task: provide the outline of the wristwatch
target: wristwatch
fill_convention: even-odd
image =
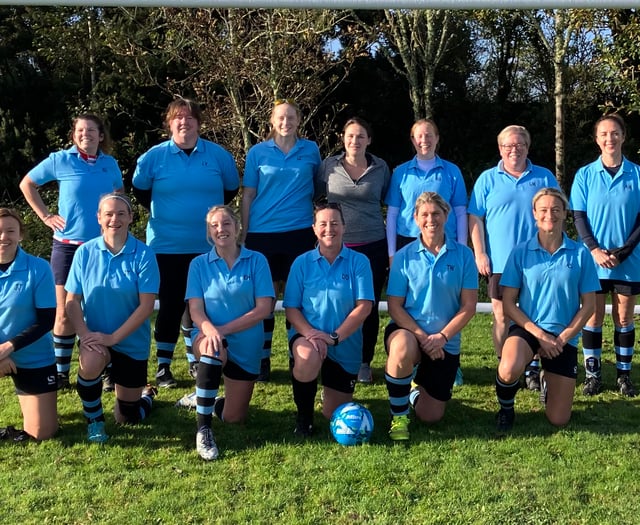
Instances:
[[[329,334],[331,339],[333,343],[333,346],[337,346],[339,344],[340,338],[338,333],[334,331],[335,332],[333,332]]]

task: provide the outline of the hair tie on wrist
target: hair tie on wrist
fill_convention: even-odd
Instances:
[[[440,335],[444,338],[447,343],[449,342],[449,340],[447,336],[442,332],[439,332]]]

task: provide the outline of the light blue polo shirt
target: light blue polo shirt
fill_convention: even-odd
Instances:
[[[7,341],[21,333],[36,322],[36,308],[56,308],[55,287],[52,272],[48,262],[42,259],[28,254],[19,247],[14,261],[5,272],[0,271],[0,341]],[[41,368],[55,363],[55,357],[51,332],[50,331],[36,341],[12,353],[10,357],[19,368]]]
[[[548,187],[559,188],[558,181],[548,169],[532,164],[528,159],[526,171],[517,179],[504,171],[502,161],[495,167],[483,172],[476,182],[472,191],[468,208],[469,214],[484,218],[486,250],[492,265],[492,273],[502,273],[510,253],[516,245],[529,239],[538,233],[532,210],[532,199],[540,189]]]
[[[321,163],[321,157],[316,143],[300,137],[293,148],[286,154],[276,145],[273,139],[267,140],[252,147],[247,154],[243,182],[243,187],[256,188],[256,195],[250,207],[248,232],[257,233],[269,233],[293,231],[310,227],[313,222],[313,199],[315,178]]]
[[[516,247],[511,254],[499,283],[503,286],[519,289],[519,307],[531,321],[541,328],[557,336],[568,326],[580,308],[581,300],[579,295],[600,290],[600,285],[593,260],[588,250],[582,244],[572,240],[563,233],[563,243],[553,255],[541,247],[537,235]],[[579,333],[568,342],[572,345],[578,346]]]
[[[198,256],[191,261],[188,275],[185,299],[198,298],[204,300],[205,312],[210,321],[218,327],[244,315],[256,306],[256,298],[266,297],[275,298],[271,275],[266,258],[260,253],[242,247],[238,257],[230,270],[214,248],[208,253]],[[263,322],[259,323],[240,332],[233,333],[226,336],[228,344],[228,357],[235,363],[248,372],[255,374],[259,374],[264,338]],[[195,328],[192,336],[194,340],[200,329]]]
[[[640,213],[640,167],[625,158],[617,174],[613,177],[605,170],[600,157],[597,160],[579,169],[575,176],[570,195],[570,206],[572,210],[585,212],[594,237],[602,249],[619,248],[625,243],[633,229],[637,215]],[[608,269],[597,266],[599,279],[605,279],[640,282],[640,246],[638,244],[626,260],[614,268]]]
[[[387,205],[399,208],[399,213],[397,221],[397,234],[407,237],[419,237],[420,231],[414,219],[415,204],[418,196],[425,192],[429,191],[438,193],[453,208],[449,215],[446,226],[446,234],[453,238],[457,238],[456,233],[457,229],[456,218],[453,207],[467,206],[467,194],[463,177],[458,167],[454,164],[435,156],[435,165],[429,172],[425,172],[418,167],[417,157],[397,167],[393,172],[389,189],[385,199]]]
[[[27,175],[36,184],[40,186],[52,181],[57,181],[59,189],[58,214],[66,220],[64,230],[55,233],[56,239],[85,242],[101,234],[96,217],[100,196],[123,188],[122,174],[115,159],[109,155],[99,152],[95,164],[90,164],[81,158],[75,145],[68,149],[55,152],[32,169]]]
[[[446,237],[444,245],[436,257],[427,250],[419,239],[410,243],[396,253],[391,266],[387,291],[388,296],[400,297],[404,299],[404,308],[426,334],[439,333],[460,310],[462,289],[478,289],[477,271],[473,254],[468,247]],[[444,350],[453,355],[460,354],[461,336],[457,333],[444,345]]]
[[[307,321],[313,328],[329,333],[337,329],[356,306],[358,300],[374,301],[373,282],[370,264],[366,256],[344,246],[332,265],[321,255],[318,249],[311,250],[296,258],[291,268],[285,289],[283,305],[286,308],[299,308]],[[350,374],[357,374],[362,360],[362,330],[360,326],[352,335],[341,341],[338,346],[328,346],[328,357],[339,364]],[[287,332],[290,340],[296,333],[293,327]]]
[[[144,244],[129,233],[125,246],[118,254],[114,255],[106,248],[102,235],[80,246],[75,253],[65,288],[67,292],[83,296],[82,304],[86,324],[90,331],[111,334],[121,326],[140,305],[139,293],[157,294],[159,287],[159,273],[154,253]],[[149,318],[131,334],[112,348],[136,360],[144,360],[149,358],[151,338]]]
[[[154,146],[139,158],[132,181],[136,188],[152,191],[150,214],[146,232],[146,243],[158,254],[184,254],[205,253],[209,251],[210,247],[206,240],[206,214],[211,206],[224,204],[224,191],[236,190],[239,186],[239,178],[234,159],[228,151],[213,142],[199,138],[193,151],[189,156],[170,140]]]

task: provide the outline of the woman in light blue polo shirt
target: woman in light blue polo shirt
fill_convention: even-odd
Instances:
[[[292,368],[293,395],[297,410],[295,434],[303,438],[312,436],[314,407],[318,375],[322,376],[323,392],[322,413],[328,420],[339,405],[351,401],[362,357],[362,324],[371,311],[374,298],[371,267],[366,256],[343,245],[345,223],[339,203],[316,204],[313,227],[317,240],[317,248],[298,257],[294,262],[285,288],[284,305],[287,319],[291,326],[288,334]]]
[[[131,204],[126,196],[114,192],[101,197],[98,210],[98,221],[102,229],[102,235],[82,245],[75,254],[66,285],[67,295],[66,309],[80,339],[79,366],[77,388],[88,425],[88,441],[102,444],[108,439],[101,400],[102,391],[101,374],[108,364],[112,365],[112,379],[115,385],[116,402],[114,407],[115,421],[120,424],[135,424],[145,418],[150,412],[155,389],[147,384],[147,365],[151,343],[150,320],[159,286],[159,272],[153,251],[130,234],[128,229],[133,219]]]
[[[574,215],[576,228],[582,241],[590,251],[596,264],[602,290],[597,294],[595,314],[587,321],[583,334],[583,354],[586,376],[582,393],[590,396],[598,394],[602,388],[601,376],[602,332],[607,294],[611,293],[612,317],[614,327],[613,342],[615,351],[617,380],[615,385],[623,396],[636,397],[637,391],[630,378],[635,339],[634,309],[640,288],[640,167],[623,156],[622,149],[626,136],[624,120],[616,113],[599,118],[594,127],[594,138],[601,151],[600,157],[595,161],[579,169],[575,176],[571,191],[570,202]]]
[[[53,153],[31,170],[21,181],[20,188],[30,206],[46,225],[53,230],[53,243],[51,255],[51,265],[55,279],[57,306],[53,335],[59,387],[66,389],[69,385],[69,371],[75,336],[72,325],[65,312],[66,293],[64,287],[74,253],[80,244],[100,235],[100,229],[95,219],[100,196],[115,191],[123,191],[122,174],[115,159],[109,155],[111,141],[104,123],[98,116],[91,114],[81,114],[73,120],[70,137],[73,144],[71,148]],[[50,211],[40,195],[38,187],[55,180],[59,186],[58,209],[56,214]]]
[[[197,422],[196,449],[203,460],[217,459],[218,449],[212,432],[212,417],[214,413],[221,421],[235,423],[245,421],[256,380],[260,369],[264,336],[262,320],[271,312],[275,295],[266,257],[239,245],[240,221],[229,206],[213,206],[206,215],[207,239],[214,247],[211,251],[194,259],[189,268],[186,297],[194,324],[194,351],[200,360],[196,378],[196,402]],[[216,398],[223,375],[225,396]]]
[[[169,132],[170,138],[146,151],[139,159],[132,179],[134,194],[149,211],[146,241],[156,255],[161,275],[158,312],[154,328],[158,364],[156,379],[158,387],[172,388],[178,385],[171,371],[174,351],[182,329],[190,367],[189,372],[195,378],[197,363],[191,350],[191,323],[184,300],[188,270],[191,260],[209,250],[202,220],[210,206],[231,202],[239,190],[239,177],[232,154],[219,145],[200,137],[200,128],[204,117],[198,103],[188,99],[178,98],[169,104],[165,113],[165,127]]]
[[[437,422],[444,416],[446,405],[451,395],[460,360],[461,331],[475,314],[478,280],[476,268],[471,250],[448,236],[445,232],[450,206],[437,192],[424,192],[415,202],[414,220],[420,229],[420,237],[396,253],[391,266],[387,294],[391,321],[385,330],[384,339],[388,355],[385,374],[392,418],[389,434],[391,440],[409,440],[409,405],[413,406],[418,419],[430,423]],[[412,379],[418,386],[412,392]]]
[[[503,303],[505,312],[513,322],[504,344],[496,376],[496,393],[500,407],[497,417],[497,431],[502,432],[510,430],[515,420],[514,401],[520,386],[520,377],[535,353],[540,356],[542,365],[541,396],[548,421],[557,427],[567,424],[570,418],[577,374],[577,348],[580,331],[594,310],[596,300],[595,293],[599,288],[595,266],[588,252],[583,245],[567,237],[563,230],[568,206],[567,198],[558,188],[544,188],[536,193],[532,201],[533,215],[537,224],[538,233],[533,238],[518,245],[509,256],[500,283],[503,288]]]
[[[244,241],[248,248],[261,252],[267,257],[277,296],[281,292],[294,259],[299,255],[312,248],[316,239],[312,230],[314,182],[322,160],[316,143],[299,137],[298,132],[302,117],[298,104],[289,100],[276,100],[270,118],[271,130],[265,141],[252,147],[247,154],[243,182],[242,218]],[[272,315],[265,322],[265,341],[259,381],[268,381],[270,372],[271,343],[275,320]]]
[[[54,349],[50,332],[54,322],[56,301],[53,275],[46,261],[26,253],[19,246],[24,234],[24,224],[16,211],[6,208],[0,208],[0,377],[9,376],[13,379],[22,412],[24,430],[20,431],[10,426],[0,430],[0,439],[12,439],[18,441],[30,438],[41,440],[51,438],[58,430],[57,411],[57,386]]]

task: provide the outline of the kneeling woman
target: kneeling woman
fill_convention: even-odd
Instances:
[[[118,424],[135,424],[147,416],[150,411],[155,389],[147,386],[147,365],[150,349],[150,319],[159,285],[159,273],[154,254],[146,245],[131,235],[128,230],[133,218],[131,205],[128,198],[118,193],[109,193],[99,200],[98,219],[103,235],[81,245],[74,256],[65,288],[67,292],[66,311],[80,339],[79,367],[77,388],[88,424],[88,441],[102,444],[108,439],[101,400],[102,388],[101,373],[110,362],[116,397],[115,419]]]
[[[414,209],[414,219],[420,229],[420,237],[403,248],[394,256],[387,289],[389,312],[392,321],[385,330],[385,344],[388,355],[385,374],[392,418],[389,436],[392,440],[409,440],[409,402],[413,405],[417,419],[431,423],[439,421],[444,415],[447,402],[450,398],[459,364],[461,340],[460,332],[475,313],[478,283],[476,266],[471,249],[444,234],[450,206],[437,192],[424,192],[417,198]],[[411,392],[411,383],[414,375],[418,387]]]
[[[500,408],[497,417],[497,429],[501,432],[511,429],[515,418],[514,405],[515,396],[519,388],[519,379],[535,353],[540,354],[543,373],[541,385],[541,399],[545,401],[547,418],[554,426],[566,425],[570,419],[577,374],[577,345],[580,331],[595,309],[595,293],[600,287],[595,266],[589,252],[585,246],[568,238],[563,230],[568,204],[565,195],[556,188],[546,188],[537,192],[533,198],[533,213],[539,233],[530,240],[515,247],[508,259],[500,283],[504,287],[503,304],[505,313],[513,322],[504,344],[496,378],[496,392]]]
[[[297,420],[295,433],[301,437],[309,437],[313,432],[313,416],[318,374],[322,373],[323,395],[322,413],[328,419],[339,405],[351,401],[362,358],[362,324],[371,311],[374,298],[372,272],[368,258],[362,254],[343,246],[344,220],[339,203],[318,204],[314,211],[313,229],[317,239],[317,248],[301,255],[294,261],[285,287],[284,304],[287,320],[290,324],[289,343],[293,363],[292,376],[294,401],[297,408]]]
[[[19,246],[24,234],[24,225],[19,215],[13,210],[0,207],[0,377],[11,376],[13,380],[23,416],[23,432],[10,427],[0,430],[0,439],[24,440],[30,437],[39,440],[51,438],[57,432],[57,388],[55,358],[51,331],[55,318],[56,297],[52,272],[46,261],[26,253]]]
[[[203,460],[217,459],[218,451],[212,431],[212,417],[214,413],[222,421],[234,423],[245,421],[255,382],[259,375],[264,341],[263,321],[271,312],[275,294],[267,260],[261,253],[249,250],[239,245],[240,221],[230,207],[219,205],[210,209],[206,216],[207,238],[214,248],[208,253],[198,256],[191,262],[188,274],[186,296],[194,325],[193,350],[200,363],[196,375],[197,426],[196,449]],[[223,373],[225,396],[216,398]]]

